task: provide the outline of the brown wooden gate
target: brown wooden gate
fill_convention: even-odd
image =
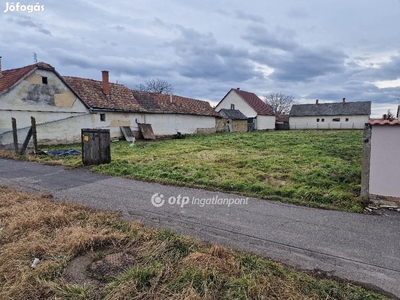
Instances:
[[[110,129],[81,129],[82,145],[82,161],[84,165],[94,165],[110,163],[111,161],[110,138]]]

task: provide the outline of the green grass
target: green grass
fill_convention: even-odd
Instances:
[[[93,172],[142,180],[184,186],[190,186],[222,191],[316,207],[357,212],[361,212],[363,205],[360,196],[362,135],[362,130],[314,130],[300,131],[294,130],[265,132],[218,134],[203,136],[194,136],[178,140],[161,140],[153,142],[138,141],[133,148],[128,142],[123,141],[112,143],[112,160],[110,164],[91,167]],[[55,160],[71,167],[83,166],[79,156]],[[43,158],[48,162],[55,162],[50,158]],[[81,145],[73,145],[79,149]]]

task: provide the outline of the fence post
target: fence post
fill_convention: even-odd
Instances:
[[[37,154],[38,150],[37,135],[36,125],[36,121],[34,117],[31,117],[31,123],[32,133],[34,149],[34,153]]]
[[[18,152],[18,143],[17,126],[16,120],[15,118],[11,118],[12,120],[13,139],[14,145],[14,149],[17,154]]]

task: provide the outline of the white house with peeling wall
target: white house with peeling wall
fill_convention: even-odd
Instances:
[[[61,77],[52,66],[44,63],[38,63],[26,67],[4,71],[0,70],[0,145],[13,144],[13,139],[11,118],[15,118],[17,122],[19,140],[21,144],[31,124],[31,117],[36,118],[38,142],[42,144],[55,144],[79,142],[81,138],[81,128],[87,128],[110,129],[111,138],[122,138],[120,127],[129,126],[134,132],[138,132],[138,123],[152,124],[153,131],[156,136],[172,135],[179,132],[186,134],[194,134],[200,132],[215,133],[216,119],[220,115],[214,111],[208,102],[174,95],[159,95],[152,93],[137,92],[135,97],[130,89],[123,85],[108,82],[108,71],[102,71],[102,81],[75,77]]]

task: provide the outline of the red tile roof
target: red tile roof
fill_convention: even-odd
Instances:
[[[190,114],[194,115],[217,116],[221,116],[210,106],[209,102],[200,100],[193,99],[176,95],[172,95],[172,103],[171,100],[171,96],[167,94],[152,93],[148,92],[133,90],[132,93],[141,106],[149,112],[154,113],[169,113]]]
[[[236,89],[231,89],[233,90],[248,104],[260,115],[269,115],[274,116],[273,110],[255,94],[253,93],[240,90]]]
[[[276,115],[276,122],[280,122],[287,123],[289,122],[289,115],[281,114],[280,115]]]
[[[175,113],[214,116],[220,116],[210,105],[208,102],[174,95],[172,103],[170,101],[170,95],[135,91],[132,91],[127,87],[121,84],[109,83],[110,91],[110,95],[106,96],[103,91],[101,81],[77,77],[65,76],[61,77],[51,65],[42,62],[16,69],[8,70],[3,71],[0,80],[0,93],[11,88],[21,80],[37,69],[49,70],[55,72],[89,108],[96,109],[100,109],[117,111],[136,112],[161,113]]]
[[[63,76],[63,79],[87,106],[94,109],[101,109],[121,111],[140,112],[146,111],[135,99],[130,89],[124,85],[113,83],[109,83],[110,89],[110,96],[105,95],[102,89],[102,82],[90,79],[67,76]]]
[[[400,125],[400,120],[391,120],[393,121],[385,120],[370,120],[369,119],[368,124],[373,125]]]
[[[34,64],[20,68],[7,70],[2,71],[2,76],[0,76],[0,93],[6,91],[11,88],[21,80],[31,73],[32,72],[37,69],[40,69],[54,71],[54,69],[51,65],[41,62]]]

